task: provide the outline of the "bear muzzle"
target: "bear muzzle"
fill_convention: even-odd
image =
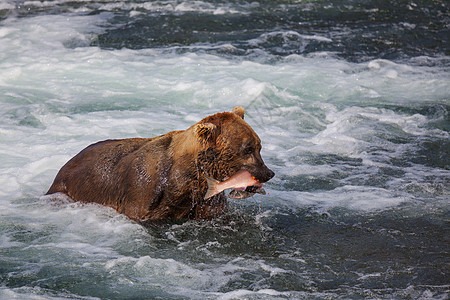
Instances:
[[[271,170],[264,164],[263,165],[255,166],[244,166],[243,170],[244,169],[251,173],[253,177],[261,183],[264,183],[268,181],[275,176],[275,173]]]

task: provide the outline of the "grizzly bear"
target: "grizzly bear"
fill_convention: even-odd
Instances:
[[[244,120],[244,109],[236,106],[232,112],[218,113],[207,117],[185,130],[172,132],[153,138],[131,138],[100,141],[87,147],[71,159],[61,168],[47,194],[64,193],[74,201],[98,203],[112,208],[134,220],[142,222],[161,220],[202,219],[214,218],[226,210],[227,200],[223,191],[208,198],[204,198],[208,189],[207,176],[221,182],[243,170],[249,172],[259,187],[275,175],[265,164],[260,154],[261,142],[257,134]]]

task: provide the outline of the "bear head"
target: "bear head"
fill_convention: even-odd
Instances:
[[[255,132],[244,119],[245,111],[242,107],[236,107],[230,112],[225,112],[216,114],[205,118],[193,126],[193,128],[201,145],[198,153],[197,163],[202,170],[207,174],[218,180],[224,180],[241,170],[246,170],[257,180],[262,183],[266,182],[274,176],[274,172],[266,166],[260,154],[261,148],[261,140]]]

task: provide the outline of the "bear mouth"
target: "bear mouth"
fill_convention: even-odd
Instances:
[[[256,186],[256,185],[246,187],[245,189],[237,190],[239,189],[234,189],[228,194],[228,198],[232,199],[236,199],[240,200],[245,199],[251,197],[257,193],[259,194],[266,195],[266,191],[262,188],[262,184],[261,184]]]
[[[246,187],[245,191],[251,193],[262,193],[262,190],[263,184],[257,184],[259,185],[255,185]]]

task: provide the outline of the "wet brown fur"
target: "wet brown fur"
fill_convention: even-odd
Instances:
[[[70,160],[61,168],[47,194],[63,193],[76,201],[93,202],[111,207],[137,221],[151,221],[169,219],[201,219],[217,217],[226,209],[226,198],[223,192],[207,200],[203,199],[207,189],[204,173],[219,180],[229,177],[241,169],[246,169],[263,183],[273,177],[273,172],[266,167],[259,153],[261,148],[260,139],[249,125],[243,120],[244,108],[238,107],[231,112],[220,113],[207,117],[184,131],[175,131],[153,138],[137,138],[103,141],[90,145]]]

